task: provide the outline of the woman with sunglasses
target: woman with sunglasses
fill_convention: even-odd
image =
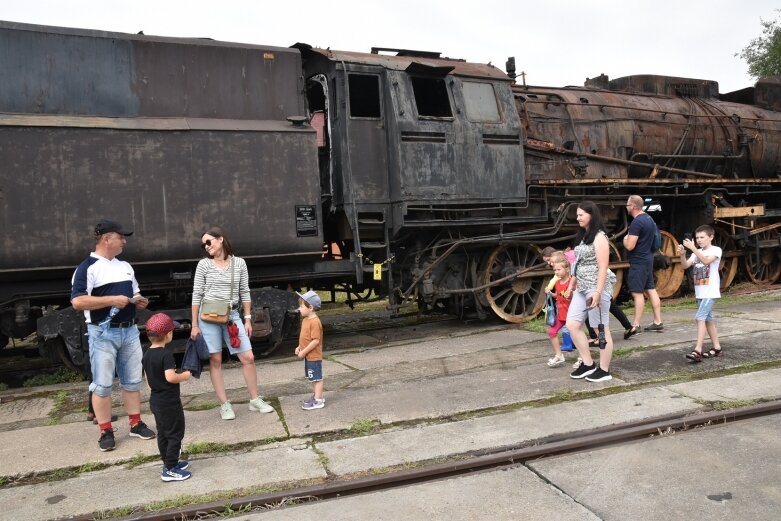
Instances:
[[[274,412],[273,408],[259,397],[257,391],[257,375],[253,352],[249,339],[252,332],[251,317],[251,300],[248,282],[248,272],[246,262],[241,258],[235,257],[231,243],[220,227],[212,227],[201,236],[201,243],[206,257],[200,260],[195,272],[192,296],[192,321],[191,338],[195,339],[199,333],[202,334],[210,352],[209,371],[211,381],[221,405],[220,410],[221,418],[225,420],[235,419],[235,414],[226,394],[222,369],[222,351],[224,341],[230,353],[237,356],[242,365],[242,373],[250,395],[249,410],[267,413]],[[203,300],[213,300],[232,301],[229,322],[244,325],[238,327],[238,347],[232,347],[227,325],[203,321],[200,317],[200,307]],[[238,313],[241,304],[242,314]]]

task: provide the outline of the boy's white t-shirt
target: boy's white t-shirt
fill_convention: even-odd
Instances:
[[[709,257],[713,256],[716,258],[709,264],[705,266],[693,252],[689,259],[694,262],[693,267],[693,271],[695,291],[695,295],[697,299],[712,298],[720,298],[720,276],[718,270],[722,254],[722,248],[713,245],[700,251],[704,256]]]

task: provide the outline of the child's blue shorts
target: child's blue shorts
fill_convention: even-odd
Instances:
[[[308,380],[312,382],[322,381],[322,360],[314,361],[305,360],[305,375]]]

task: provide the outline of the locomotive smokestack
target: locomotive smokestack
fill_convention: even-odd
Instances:
[[[513,79],[514,81],[517,76],[516,73],[515,57],[509,57],[506,62],[506,72],[509,78]]]

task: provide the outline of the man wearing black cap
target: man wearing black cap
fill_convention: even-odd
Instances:
[[[111,418],[111,397],[114,374],[119,376],[124,405],[130,420],[130,435],[144,439],[154,438],[155,434],[140,418],[140,391],[142,383],[142,352],[135,314],[137,309],[144,309],[149,301],[141,296],[133,270],[129,263],[117,259],[132,232],[126,230],[117,222],[102,220],[94,228],[96,248],[77,268],[72,279],[71,303],[74,309],[84,311],[87,325],[92,379],[89,389],[92,393],[92,401],[100,431],[99,447],[103,452],[115,449],[115,443]]]

